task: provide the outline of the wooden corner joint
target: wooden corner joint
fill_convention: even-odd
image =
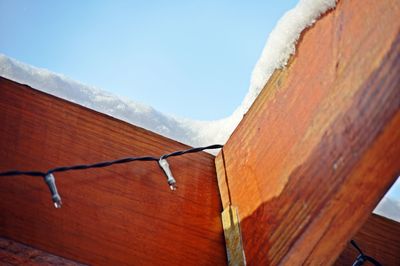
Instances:
[[[230,205],[222,211],[222,220],[224,232],[226,247],[228,261],[228,265],[233,266],[242,266],[246,265],[245,255],[242,243],[242,238],[241,234],[239,216],[237,207],[235,207]]]
[[[221,214],[223,228],[224,230],[225,242],[227,255],[228,265],[233,266],[242,266],[246,265],[246,261],[243,247],[242,242],[242,237],[240,227],[240,222],[238,212],[238,208],[232,205],[229,188],[223,148],[216,158],[215,163],[221,200],[223,211]]]

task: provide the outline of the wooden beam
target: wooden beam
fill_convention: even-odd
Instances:
[[[40,177],[18,176],[0,178],[0,235],[22,242],[57,255],[94,265],[186,265],[195,263],[201,265],[226,265],[223,231],[220,214],[222,210],[214,164],[214,156],[203,152],[167,159],[178,182],[178,191],[170,191],[160,167],[154,162],[137,162],[98,169],[60,173],[56,174],[57,185],[64,205],[60,210],[53,207],[48,189]],[[96,162],[130,156],[158,155],[189,148],[182,144],[113,118],[5,79],[0,77],[0,171],[14,169],[43,171],[58,166]]]
[[[365,254],[374,258],[379,261],[382,265],[389,266],[396,266],[400,265],[400,223],[378,215],[372,214],[367,221],[353,238]],[[358,252],[349,243],[335,263],[336,266],[352,265],[358,255]]]
[[[249,265],[328,265],[334,263],[349,240],[362,225],[378,202],[400,173],[400,84],[400,33],[400,2],[396,0],[366,1],[339,1],[335,10],[328,12],[303,34],[289,66],[283,70],[276,71],[217,158],[216,165],[225,165],[225,169],[218,170],[223,206],[230,205],[238,207],[245,255]]]

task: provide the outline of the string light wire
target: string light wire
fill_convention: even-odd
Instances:
[[[356,259],[352,265],[353,266],[360,266],[364,264],[364,263],[368,261],[369,262],[376,266],[381,266],[381,265],[377,260],[372,257],[365,255],[357,244],[354,240],[351,240],[350,242],[355,249],[359,252],[359,254]]]
[[[206,150],[215,149],[219,149],[223,147],[223,145],[216,144],[208,146],[194,148],[186,149],[188,150],[177,151],[157,157],[152,156],[134,157],[128,157],[115,160],[101,162],[90,164],[86,164],[67,166],[58,167],[50,169],[46,172],[34,171],[23,171],[15,170],[0,172],[0,176],[15,176],[19,175],[36,176],[43,177],[45,182],[49,188],[52,198],[53,203],[56,208],[60,208],[62,204],[61,198],[59,194],[56,186],[54,173],[61,172],[80,170],[90,169],[95,168],[102,168],[117,164],[122,164],[129,163],[135,161],[153,161],[157,162],[160,167],[163,171],[167,179],[168,184],[171,190],[177,190],[176,181],[171,172],[167,158],[191,153],[195,153]]]

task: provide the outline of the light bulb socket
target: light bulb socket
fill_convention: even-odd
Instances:
[[[158,162],[165,175],[167,178],[167,182],[171,190],[176,190],[177,186],[176,185],[176,181],[172,174],[171,170],[170,169],[169,164],[165,158],[160,158]]]
[[[44,180],[48,187],[50,191],[53,203],[54,203],[55,208],[61,208],[62,204],[61,198],[59,194],[58,193],[55,181],[55,178],[53,174],[51,173],[49,173],[44,176]]]

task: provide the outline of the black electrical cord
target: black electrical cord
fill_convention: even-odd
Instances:
[[[372,257],[365,255],[354,240],[351,240],[350,242],[353,246],[359,253],[359,254],[356,259],[352,265],[353,266],[360,266],[364,264],[367,261],[371,263],[376,266],[382,266],[377,260]]]
[[[144,157],[130,157],[118,159],[117,160],[101,162],[92,164],[82,165],[78,165],[54,168],[49,170],[46,174],[58,172],[63,172],[73,170],[81,170],[93,168],[101,168],[106,167],[117,164],[122,164],[131,162],[136,161],[158,161],[158,159],[154,157],[148,156]]]
[[[134,161],[158,161],[158,159],[154,157],[126,157],[128,158],[117,159],[119,160],[108,161],[91,164],[81,165],[66,166],[58,167],[51,169],[46,172],[32,171],[22,171],[14,170],[0,173],[0,176],[14,176],[18,175],[39,176],[45,176],[48,174],[58,172],[63,172],[73,170],[81,170],[93,168],[98,168],[107,167],[115,164],[119,164],[126,163]]]
[[[223,145],[222,145],[217,144],[208,146],[204,147],[201,147],[193,148],[181,151],[172,152],[172,153],[161,156],[160,159],[166,159],[169,157],[178,156],[189,153],[194,153],[202,151],[208,149],[218,149],[223,147]]]
[[[106,161],[97,163],[67,166],[53,168],[45,172],[35,171],[25,171],[13,170],[4,172],[0,172],[0,176],[14,176],[18,175],[39,176],[43,177],[47,175],[52,173],[69,171],[74,170],[81,170],[93,168],[101,168],[106,167],[117,164],[122,164],[131,162],[136,161],[154,161],[158,162],[161,159],[166,159],[170,157],[183,155],[189,153],[194,153],[206,150],[213,149],[218,149],[223,147],[223,145],[215,144],[217,145],[213,145],[188,149],[186,150],[178,151],[163,155],[159,157],[148,156],[140,157],[128,157],[110,161]]]
[[[60,208],[62,204],[61,202],[61,198],[58,192],[55,181],[54,173],[59,172],[63,172],[75,170],[81,170],[95,168],[101,168],[111,166],[111,165],[127,163],[135,161],[156,161],[167,177],[167,181],[169,185],[171,190],[176,190],[176,181],[172,174],[168,163],[166,159],[169,157],[184,155],[184,154],[191,153],[199,152],[204,150],[213,149],[218,149],[224,146],[216,144],[208,146],[188,149],[186,150],[178,151],[163,155],[159,157],[148,156],[140,157],[130,157],[109,161],[100,162],[91,164],[74,165],[70,166],[65,166],[53,168],[45,172],[35,171],[25,171],[13,170],[4,172],[0,172],[0,176],[14,176],[19,175],[38,176],[43,177],[45,182],[49,188],[54,204],[56,208]]]
[[[12,170],[10,171],[2,172],[1,171],[0,176],[13,176],[20,175],[37,176],[44,176],[45,174],[44,172],[34,171],[26,171]]]

